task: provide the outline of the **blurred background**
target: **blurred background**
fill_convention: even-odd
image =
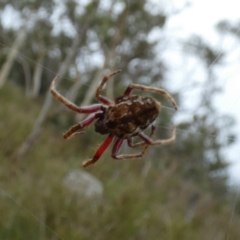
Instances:
[[[191,240],[214,239],[218,240],[239,239],[240,205],[238,197],[239,175],[239,143],[238,139],[240,112],[237,106],[239,99],[239,60],[240,22],[235,1],[181,1],[125,0],[108,1],[74,0],[63,1],[0,0],[0,139],[0,239],[73,239],[134,239]],[[151,147],[141,160],[117,161],[111,158],[111,146],[104,154],[96,165],[86,170],[81,167],[83,161],[92,157],[97,147],[106,137],[96,133],[91,125],[85,133],[65,141],[61,133],[86,117],[70,111],[52,97],[49,91],[50,82],[58,74],[60,78],[57,83],[59,92],[78,105],[85,106],[96,102],[95,91],[104,75],[121,68],[122,73],[109,80],[103,94],[112,99],[121,95],[130,83],[136,83],[163,88],[170,92],[179,106],[177,113],[163,97],[154,95],[162,104],[163,108],[156,123],[157,128],[156,139],[169,138],[173,123],[177,129],[177,139],[173,145]],[[120,152],[126,153],[135,152],[124,145]]]

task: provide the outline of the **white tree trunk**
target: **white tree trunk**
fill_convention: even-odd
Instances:
[[[25,25],[24,27],[20,29],[16,39],[15,40],[7,56],[7,58],[0,71],[0,88],[3,86],[8,76],[14,62],[18,55],[19,50],[22,46],[26,37],[27,33],[27,28]]]
[[[41,110],[36,120],[30,133],[19,149],[16,158],[16,160],[22,160],[25,156],[28,151],[38,135],[40,131],[42,124],[46,118],[47,114],[52,102],[52,96],[49,90],[46,96],[45,101]],[[67,71],[71,63],[77,52],[77,50],[79,46],[80,41],[80,37],[76,37],[73,43],[71,48],[68,53],[65,60],[60,67],[58,73],[59,76],[63,76]],[[58,80],[57,85],[61,81],[61,77]]]
[[[51,91],[48,91],[42,108],[36,120],[30,133],[19,149],[15,160],[20,160],[24,159],[25,156],[33,143],[36,139],[41,129],[41,127],[44,121],[47,116],[48,111],[52,103],[53,98],[50,92]],[[59,84],[62,78],[60,77],[66,75],[65,74],[68,70],[70,65],[78,52],[78,49],[81,44],[81,43],[85,38],[90,25],[91,25],[91,20],[98,8],[99,3],[100,2],[96,1],[96,7],[92,14],[89,15],[89,19],[90,20],[86,21],[85,25],[80,27],[76,26],[80,29],[76,29],[76,32],[81,32],[81,35],[77,35],[74,39],[71,47],[64,61],[61,65],[59,69],[58,74],[56,74],[60,76],[56,84],[57,85]]]
[[[38,58],[34,72],[33,79],[33,83],[31,97],[33,98],[37,97],[40,91],[41,85],[41,78],[43,70],[43,63],[44,57],[46,52],[44,48],[43,47]]]
[[[73,102],[75,102],[80,89],[81,89],[82,85],[82,82],[81,75],[78,69],[77,64],[75,64],[76,71],[77,73],[76,80],[73,86],[67,91],[66,95],[67,99],[68,99]]]
[[[16,60],[17,60],[22,67],[24,72],[25,78],[25,88],[26,96],[28,97],[30,96],[31,86],[31,75],[30,68],[28,63],[23,57],[19,56],[18,56]]]
[[[90,105],[92,101],[95,96],[95,94],[96,90],[99,85],[102,78],[103,78],[105,67],[101,68],[96,72],[96,73],[93,80],[92,80],[87,92],[86,93],[84,98],[81,104],[81,106],[86,106]],[[77,114],[76,117],[76,121],[80,121],[87,115],[81,114]]]
[[[91,104],[93,99],[94,99],[96,91],[100,83],[104,76],[104,73],[106,69],[109,66],[113,56],[115,56],[115,51],[110,51],[108,55],[105,60],[104,66],[97,71],[95,75],[93,80],[92,80],[87,92],[86,93],[84,99],[81,104],[81,106],[87,106]],[[111,82],[106,84],[107,86],[107,91],[106,96],[110,98],[111,99],[113,99],[113,86],[114,86],[112,81],[108,81]],[[79,121],[81,121],[84,117],[84,115],[82,114],[77,114],[76,116],[76,120]]]

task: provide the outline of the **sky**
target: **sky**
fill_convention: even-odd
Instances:
[[[224,91],[216,97],[214,104],[221,113],[226,113],[232,115],[236,120],[235,133],[240,133],[240,69],[240,39],[238,40],[233,36],[228,36],[220,35],[215,29],[216,24],[220,21],[225,20],[235,23],[240,22],[240,11],[239,13],[240,2],[233,0],[191,0],[186,8],[173,16],[171,18],[167,23],[167,31],[171,30],[173,37],[184,38],[193,34],[197,34],[203,37],[207,42],[220,48],[229,53],[229,57],[227,59],[227,65],[219,69],[218,77],[223,87]],[[230,178],[230,183],[240,183],[240,137],[233,146],[225,150],[224,153],[231,164],[229,168]],[[179,0],[172,0],[169,6],[169,1],[165,1],[167,9],[171,10],[171,8],[183,8],[187,1]],[[181,71],[183,71],[184,64],[184,60],[182,60],[183,64],[178,69],[177,65],[180,63],[176,60],[174,70],[174,72],[171,77],[175,78],[177,76],[181,79]],[[192,102],[191,97],[193,98],[195,93],[194,92],[187,97],[186,101]],[[176,56],[177,49],[172,49],[171,54]],[[184,83],[180,81],[180,86]],[[185,81],[186,76],[183,76]]]

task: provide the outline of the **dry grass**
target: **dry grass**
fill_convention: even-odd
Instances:
[[[0,239],[8,240],[37,239],[87,239],[96,239],[100,240],[113,239],[129,239],[143,240],[147,239],[176,240],[225,240],[228,233],[231,214],[231,207],[220,201],[210,194],[203,192],[191,183],[184,182],[178,174],[177,168],[171,165],[166,168],[155,165],[156,159],[145,158],[138,161],[114,161],[109,158],[109,154],[105,154],[98,164],[88,171],[100,180],[104,186],[104,194],[102,198],[91,200],[77,197],[63,187],[63,179],[71,169],[81,168],[81,163],[87,156],[92,154],[92,146],[101,140],[101,135],[94,143],[95,133],[91,139],[93,131],[89,131],[88,139],[93,143],[89,146],[84,141],[84,135],[67,141],[62,140],[59,132],[48,123],[44,127],[41,135],[24,162],[16,164],[12,160],[16,151],[28,133],[40,108],[40,104],[27,100],[16,86],[7,83],[0,96],[1,105],[0,118],[0,141],[1,147],[0,156],[1,160],[0,175],[0,210],[1,214],[0,223]],[[240,221],[236,215],[230,227],[230,239],[240,239],[239,225]],[[192,217],[186,219],[186,212],[190,205],[190,200],[196,192],[200,197],[195,204]],[[148,161],[153,162],[148,171],[143,171]]]

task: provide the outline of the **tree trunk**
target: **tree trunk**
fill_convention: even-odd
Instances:
[[[24,43],[27,33],[27,25],[23,25],[25,26],[19,30],[17,37],[14,42],[7,56],[7,58],[0,71],[0,88],[3,86],[8,76],[14,62],[18,55],[20,49]]]
[[[67,91],[66,95],[67,99],[68,99],[73,102],[75,102],[79,91],[82,86],[82,81],[80,73],[78,70],[78,68],[76,64],[75,63],[75,67],[77,72],[76,80],[73,86]]]
[[[84,98],[81,104],[81,106],[86,106],[90,105],[95,96],[95,94],[96,90],[100,83],[104,75],[105,67],[106,69],[106,64],[104,64],[104,66],[97,71],[95,75],[93,80],[92,80],[87,92],[86,93]],[[84,114],[77,114],[76,117],[76,121],[80,121],[84,118]],[[106,59],[105,63],[109,60],[107,59]]]
[[[30,95],[31,87],[30,88],[31,82],[31,74],[29,65],[27,61],[25,61],[25,59],[20,56],[19,55],[17,59],[16,59],[22,67],[24,72],[25,80],[25,92],[27,97],[31,96]]]
[[[52,102],[52,96],[49,90],[46,96],[45,101],[41,110],[35,122],[31,132],[30,133],[26,139],[22,144],[17,153],[16,160],[21,160],[23,159],[38,135],[40,131],[42,123],[43,123],[47,115],[47,114]],[[75,56],[80,43],[80,37],[75,37],[72,46],[68,53],[65,60],[60,67],[58,74],[60,77],[58,80],[57,85],[62,80],[61,76],[63,76],[67,71],[72,61],[72,60]]]
[[[90,15],[89,13],[88,19],[85,24],[84,26],[76,26],[76,32],[81,32],[74,39],[71,47],[64,61],[61,65],[59,69],[58,74],[60,77],[57,82],[56,85],[58,85],[62,79],[61,76],[65,75],[65,74],[68,70],[71,63],[76,56],[78,48],[85,39],[87,34],[88,29],[91,28],[93,15],[94,16],[95,15],[99,5],[99,1],[94,1],[95,6],[93,11]],[[47,115],[47,114],[52,102],[52,96],[50,92],[51,91],[48,91],[42,108],[33,126],[32,130],[26,139],[22,144],[17,153],[16,159],[14,160],[20,160],[24,159],[25,156],[33,143],[36,139],[40,131],[42,125]]]
[[[111,72],[116,70],[120,68],[115,69],[115,62],[116,52],[114,48],[109,50],[109,54],[107,66],[111,69]],[[111,80],[106,83],[106,95],[108,98],[113,100],[114,98],[114,81],[111,81]]]
[[[36,120],[30,133],[26,139],[22,144],[17,153],[15,160],[23,160],[33,143],[36,139],[40,131],[42,125],[47,115],[47,114],[52,102],[52,96],[50,92],[51,91],[48,91],[42,108]],[[96,5],[93,12],[89,15],[88,19],[89,19],[84,26],[78,27],[79,29],[76,28],[76,32],[81,32],[81,36],[79,35],[78,35],[74,38],[73,43],[64,61],[61,65],[59,69],[58,74],[60,77],[57,82],[56,87],[60,82],[62,80],[61,76],[65,75],[65,74],[68,70],[71,63],[76,56],[78,48],[85,39],[87,34],[88,29],[90,28],[92,23],[91,20],[96,11],[97,11],[99,3],[100,2],[96,1]]]
[[[105,68],[103,67],[104,68],[100,68],[96,73],[93,80],[92,81],[88,89],[88,91],[87,91],[83,101],[82,102],[81,106],[85,106],[90,105],[92,101],[95,96],[95,93],[98,86],[100,82],[103,77]]]
[[[37,97],[40,91],[41,83],[41,78],[43,70],[43,62],[46,51],[44,47],[42,47],[40,52],[39,55],[36,65],[33,77],[33,84],[31,96],[33,98]]]

